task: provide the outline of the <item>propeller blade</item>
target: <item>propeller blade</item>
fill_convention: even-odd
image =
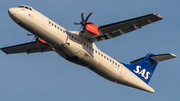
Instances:
[[[33,36],[33,34],[26,33],[27,36]]]
[[[37,38],[35,35],[31,42],[36,38]],[[36,39],[36,41],[37,41],[37,40]]]
[[[74,25],[80,25],[80,23],[73,22]]]
[[[86,23],[87,21],[91,15],[92,13],[93,15],[93,10],[87,17],[85,21]]]
[[[82,11],[81,14],[82,21],[84,21],[84,16],[83,15],[84,11]]]
[[[88,22],[85,24],[94,24],[92,22]]]
[[[81,26],[78,31],[80,31],[80,29],[84,26]]]
[[[76,33],[76,34],[80,31],[83,26],[81,26]]]

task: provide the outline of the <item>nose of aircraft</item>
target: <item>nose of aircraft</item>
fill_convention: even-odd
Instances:
[[[14,8],[9,8],[8,12],[10,16],[15,15],[16,15],[16,9]]]

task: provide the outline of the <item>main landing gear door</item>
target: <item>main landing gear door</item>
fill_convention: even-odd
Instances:
[[[77,56],[80,60],[85,54],[82,50],[78,50],[76,53]]]

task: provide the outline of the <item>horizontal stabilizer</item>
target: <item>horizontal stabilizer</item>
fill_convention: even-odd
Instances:
[[[174,58],[178,57],[177,56],[171,53],[166,53],[168,54],[162,54],[150,56],[150,58],[154,60],[159,62],[162,61]]]
[[[171,53],[166,53],[168,54],[164,54],[152,55],[148,57],[154,60],[159,62],[162,61],[174,58],[178,57],[177,56]],[[136,60],[135,60],[129,63],[131,63],[132,64],[140,61],[143,60],[144,57],[141,58]]]

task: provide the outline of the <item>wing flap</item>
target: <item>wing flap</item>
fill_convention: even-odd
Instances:
[[[35,41],[33,42],[31,42],[17,45],[6,47],[0,49],[7,54],[23,53],[25,53],[26,51],[27,54],[32,53],[40,52],[53,51],[53,49],[49,46],[44,45]]]

